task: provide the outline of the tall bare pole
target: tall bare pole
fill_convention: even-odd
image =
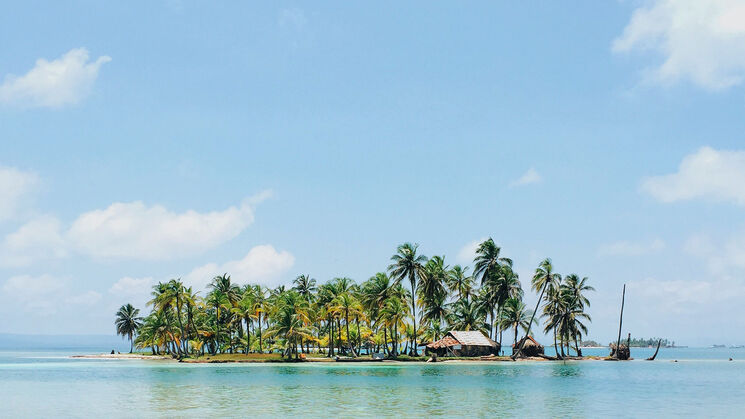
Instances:
[[[620,347],[620,343],[622,327],[623,312],[625,300],[625,285],[624,283],[622,297],[622,302],[620,315],[619,328],[617,343],[615,354],[616,359],[620,358],[619,357]]]

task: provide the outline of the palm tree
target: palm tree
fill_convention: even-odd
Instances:
[[[408,309],[406,308],[406,304],[400,299],[396,297],[391,297],[386,302],[381,314],[384,324],[384,328],[391,330],[392,352],[392,356],[396,357],[398,353],[398,349],[400,345],[398,338],[399,334],[398,331],[400,326],[404,330],[406,326],[405,320]],[[414,334],[413,341],[416,342],[416,334]]]
[[[226,273],[220,276],[215,276],[209,286],[212,290],[208,298],[211,304],[215,309],[215,328],[217,349],[220,350],[220,331],[222,323],[230,323],[231,318],[223,319],[225,313],[232,314],[231,310],[237,303],[241,297],[240,287],[232,283],[230,276]],[[232,342],[229,343],[232,351]],[[222,315],[220,310],[222,308]]]
[[[294,352],[296,360],[298,357],[297,345],[304,339],[312,339],[311,331],[308,328],[310,321],[307,315],[308,303],[296,290],[281,292],[276,300],[276,305],[271,311],[271,316],[274,322],[266,334],[269,336],[281,336],[285,341],[286,346],[284,353],[290,357]]]
[[[522,328],[524,332],[528,332],[530,318],[533,314],[525,310],[526,306],[519,298],[510,298],[504,302],[504,306],[499,321],[500,330],[506,330],[510,328],[514,328],[514,340],[513,345],[517,345],[518,327]]]
[[[349,318],[350,314],[355,317],[364,316],[362,305],[352,293],[348,290],[341,293],[332,301],[332,311],[340,317],[344,316],[347,338],[347,342],[354,357],[357,356],[354,346],[350,337],[349,324]]]
[[[312,278],[309,275],[305,274],[304,275],[300,275],[292,282],[295,284],[294,289],[297,290],[300,295],[305,298],[308,303],[312,303],[313,293],[317,291],[316,280]]]
[[[423,323],[434,321],[441,322],[446,315],[447,311],[446,304],[447,294],[447,290],[445,286],[449,270],[444,261],[444,256],[433,256],[424,266],[422,278],[418,288],[419,300],[420,305],[423,309],[421,321]]]
[[[462,267],[459,265],[455,265],[448,273],[446,280],[447,287],[452,292],[457,292],[459,300],[464,298],[469,299],[472,292],[474,279],[472,278],[474,277],[467,274],[469,267]]]
[[[455,302],[449,322],[453,330],[462,330],[466,331],[477,330],[486,333],[489,327],[485,321],[485,316],[483,311],[479,309],[479,303],[476,301],[468,301],[464,299]]]
[[[502,265],[497,274],[490,282],[490,288],[493,294],[494,299],[497,306],[497,317],[500,318],[503,307],[507,300],[511,298],[522,299],[523,292],[517,273],[514,272],[510,263]],[[500,327],[499,340],[499,344],[502,345],[502,330]]]
[[[474,277],[479,278],[482,286],[489,289],[488,298],[483,300],[484,306],[488,310],[491,317],[491,321],[489,329],[489,338],[493,337],[492,331],[495,320],[495,310],[498,305],[499,296],[494,288],[494,280],[497,276],[503,265],[512,265],[512,259],[500,257],[501,248],[497,246],[491,237],[479,245],[476,251],[476,256],[474,260]]]
[[[587,327],[581,320],[591,321],[590,316],[584,312],[585,307],[590,307],[590,300],[584,295],[584,292],[596,290],[593,287],[587,284],[589,278],[585,277],[581,278],[576,274],[570,274],[565,279],[562,294],[563,304],[566,308],[562,321],[562,327],[568,350],[570,340],[574,340],[575,346],[575,350],[580,357],[582,352],[579,347],[579,343],[583,333],[587,335]]]
[[[117,334],[123,336],[127,336],[130,342],[130,353],[132,353],[134,344],[133,337],[143,325],[143,318],[138,315],[140,310],[129,304],[127,304],[120,307],[116,314],[115,326],[117,330]]]
[[[411,299],[414,333],[416,337],[417,325],[416,316],[416,291],[417,281],[422,278],[424,267],[424,263],[426,263],[426,257],[422,255],[417,255],[418,244],[404,243],[397,248],[397,252],[391,258],[392,263],[387,267],[396,284],[400,283],[403,279],[408,278],[411,286]],[[416,338],[413,345],[413,352],[414,356],[418,356]]]
[[[530,335],[530,329],[534,321],[534,319],[547,287],[560,281],[561,279],[559,274],[553,272],[553,266],[550,258],[546,258],[541,262],[536,270],[531,282],[533,291],[537,291],[540,290],[540,294],[533,311],[526,336]],[[514,360],[520,353],[525,340],[522,340],[521,347],[516,350],[512,357]]]
[[[247,284],[243,291],[241,299],[237,302],[236,306],[232,308],[232,312],[244,320],[246,327],[246,340],[245,353],[249,353],[250,349],[250,326],[255,310],[255,302],[253,288]]]

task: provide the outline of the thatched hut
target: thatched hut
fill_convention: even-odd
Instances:
[[[441,339],[427,345],[425,350],[427,354],[435,354],[438,356],[462,356],[466,357],[490,355],[498,355],[501,348],[498,343],[490,339],[479,331],[450,331]]]
[[[522,350],[521,354],[524,356],[538,356],[544,354],[544,347],[541,345],[530,336],[526,336],[518,341],[517,344],[512,346],[512,351],[514,355],[522,344]],[[523,340],[525,342],[523,345]]]
[[[630,347],[626,344],[620,344],[620,348],[616,354],[616,350],[617,346],[616,343],[612,343],[609,345],[611,352],[609,357],[621,360],[626,360],[630,359]]]

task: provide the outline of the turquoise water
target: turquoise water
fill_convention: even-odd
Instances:
[[[558,362],[400,364],[184,364],[162,361],[69,359],[69,352],[0,352],[0,417],[73,417],[290,416],[313,417],[346,416],[383,416],[420,417],[433,415],[452,416],[594,417],[605,416],[706,417],[739,416],[745,409],[745,349],[662,349],[658,361],[606,362],[602,361]],[[638,358],[648,357],[649,350],[632,349],[632,355]],[[606,354],[606,350],[585,350],[586,354]]]

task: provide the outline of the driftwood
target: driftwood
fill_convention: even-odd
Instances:
[[[658,342],[656,349],[653,355],[645,360],[649,361],[653,361],[656,357],[659,351],[661,343],[661,338]]]

